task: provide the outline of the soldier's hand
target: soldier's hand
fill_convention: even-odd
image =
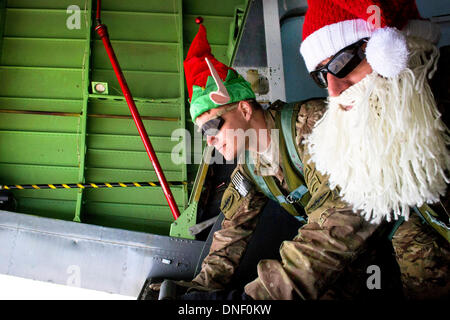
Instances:
[[[150,290],[159,292],[162,282],[158,282],[156,283],[151,283],[149,286],[149,288]]]
[[[149,278],[151,279],[147,279],[138,297],[138,300],[158,300],[159,296],[159,293],[160,289],[163,279],[155,279]]]

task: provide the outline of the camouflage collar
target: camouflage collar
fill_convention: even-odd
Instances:
[[[270,144],[266,151],[260,153],[252,151],[251,150],[250,154],[255,164],[255,174],[262,176],[276,176],[278,177],[281,173],[281,169],[279,165],[280,161],[281,161],[279,149],[279,143],[274,143],[272,140]],[[264,115],[267,128],[269,131],[275,129],[275,125],[274,114],[276,111],[270,108],[269,110],[265,110]]]

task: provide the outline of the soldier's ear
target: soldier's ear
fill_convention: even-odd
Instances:
[[[238,109],[241,113],[242,117],[248,122],[252,118],[253,110],[249,102],[245,101],[240,101],[239,104]]]

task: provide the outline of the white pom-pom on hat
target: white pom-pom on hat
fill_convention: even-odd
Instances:
[[[395,28],[387,27],[383,28],[379,28],[374,31],[367,44],[365,52],[368,63],[371,65],[372,69],[382,76],[387,77],[394,77],[396,76],[407,67],[409,52],[404,34]]]

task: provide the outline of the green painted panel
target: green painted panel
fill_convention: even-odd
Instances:
[[[52,200],[57,200],[76,201],[77,194],[79,191],[79,189],[31,189],[27,190],[16,190],[12,191],[16,197],[25,198],[43,199]]]
[[[58,99],[32,98],[8,97],[0,97],[0,109],[15,110],[41,111],[52,112],[59,112],[63,111],[69,113],[81,113],[82,107],[82,100]],[[3,113],[0,117],[3,117]]]
[[[157,99],[170,98],[180,98],[180,87],[179,74],[175,73],[152,72],[138,71],[123,71],[126,80],[133,97],[141,97]],[[92,81],[108,82],[108,87],[116,94],[121,92],[120,86],[114,73],[112,70],[102,70],[96,69],[92,71]]]
[[[104,182],[120,182],[159,181],[154,170],[142,170],[120,169],[91,168],[88,167],[86,170],[85,176],[87,181]],[[178,171],[171,171],[165,170],[164,173],[165,176],[168,181],[183,181],[183,176],[182,172]]]
[[[191,15],[214,16],[234,16],[234,8],[237,6],[241,7],[245,9],[246,0],[234,0],[218,1],[214,1],[213,3],[209,0],[183,0],[183,11],[184,15]],[[229,30],[224,30],[221,32],[226,32]]]
[[[136,102],[136,106],[138,110],[141,117],[149,116],[162,117],[174,119],[178,119],[181,117],[180,110],[180,105],[172,103],[152,103]],[[91,99],[89,102],[89,114],[101,114],[120,115],[124,115],[129,116],[130,112],[129,108],[125,100],[113,101],[115,100],[101,100],[99,99]],[[1,98],[0,100],[0,106],[1,104]]]
[[[1,58],[1,65],[10,66],[28,66],[47,67],[78,68],[82,65],[85,45],[85,40],[46,39],[20,38],[3,38],[3,48]]]
[[[146,12],[119,12],[102,10],[102,22],[107,26],[109,34],[111,40],[143,41],[156,42],[162,42],[177,43],[180,37],[181,30],[177,29],[177,15]],[[96,33],[95,38],[99,40],[99,36]]]
[[[0,96],[26,97],[47,98],[59,98],[78,99],[82,97],[81,85],[82,73],[81,69],[56,68],[18,67],[8,67],[2,66],[0,69]]]
[[[146,152],[126,151],[121,151],[88,149],[86,158],[87,160],[86,165],[87,167],[106,168],[126,169],[147,170],[152,168],[152,165]],[[177,171],[176,170],[182,171],[182,165],[177,165],[172,162],[170,153],[157,153],[156,154],[163,170]]]
[[[79,131],[80,119],[79,115],[75,117],[69,116],[57,116],[43,115],[21,114],[16,114],[0,113],[0,130],[35,131],[70,133],[76,133]]]
[[[122,188],[100,189],[92,189],[86,190],[84,210],[84,219],[88,222],[117,227],[116,223],[126,224],[128,229],[157,233],[166,234],[168,225],[174,220],[171,212],[167,205],[163,194],[160,188],[150,187],[143,187],[141,188]],[[184,187],[180,186],[172,186],[171,189],[177,204],[181,210],[184,208],[186,200]]]
[[[121,187],[119,188],[85,189],[86,197],[86,201],[111,203],[118,204],[126,204],[145,205],[147,204],[153,206],[165,207],[167,211],[167,203],[161,188],[157,187]],[[185,199],[183,186],[171,186],[171,190],[175,199],[181,210]],[[157,218],[157,216],[153,216],[152,218]]]
[[[80,28],[69,29],[67,26],[67,21],[71,15],[66,12],[66,9],[59,10],[39,9],[12,9],[6,8],[6,16],[4,36],[32,38],[32,37],[51,38],[84,39],[86,34],[86,27],[84,9],[80,13],[80,20],[81,18]]]
[[[48,166],[34,165],[10,164],[0,163],[0,182],[3,184],[48,184],[71,183],[77,183],[79,169],[76,167],[66,167]]]
[[[227,45],[229,36],[228,31],[230,27],[230,23],[233,21],[233,17],[220,17],[212,16],[210,17],[203,17],[204,21],[203,23],[207,30],[207,34],[208,40],[211,45],[223,44]],[[194,38],[198,31],[198,26],[195,22],[196,15],[183,15],[183,24],[184,40],[189,46]],[[225,29],[228,32],[224,32]]]
[[[111,41],[113,48],[123,70],[155,71],[164,72],[180,72],[181,67],[181,63],[179,60],[178,44],[162,43],[148,43],[136,41]],[[93,42],[93,63],[97,68],[104,69],[112,68],[111,63],[107,55],[102,42],[99,39]]]
[[[140,136],[107,135],[97,134],[88,134],[87,139],[87,145],[89,149],[94,149],[120,150],[125,151],[137,151],[146,152]],[[153,147],[156,152],[171,152],[174,147],[180,142],[179,140],[175,141],[171,141],[170,139],[158,137],[151,137],[151,142]]]
[[[29,198],[23,198],[18,201],[18,212],[31,214],[36,215],[43,217],[65,220],[71,221],[73,218],[73,214],[75,210],[76,201],[52,200],[47,199]]]
[[[33,0],[7,0],[7,7],[14,8],[27,8],[50,9],[65,9],[72,5],[78,5],[82,9],[84,8],[86,1],[84,0],[37,0],[39,1]]]
[[[130,119],[121,119],[99,118],[89,118],[88,125],[88,132],[91,133],[112,134],[127,135],[135,135],[137,131],[135,123]],[[144,125],[151,139],[152,136],[170,136],[173,130],[182,127],[179,122],[165,121],[143,120]]]
[[[154,221],[166,222],[170,223],[173,222],[173,217],[170,210],[168,209],[166,205],[160,206],[144,204],[134,204],[95,202],[91,201],[87,201],[85,205],[85,209],[88,214],[95,214],[100,215],[106,212],[108,213],[108,217],[124,217],[136,219],[142,219]]]
[[[5,132],[0,131],[0,162],[6,163],[27,164],[55,165],[60,166],[77,166],[79,163],[78,143],[79,139],[76,134],[40,134],[28,132]]]
[[[145,0],[135,0],[131,1],[115,0],[108,0],[106,1],[102,1],[102,10],[121,11],[147,12],[160,13],[175,13],[179,12],[177,1]]]
[[[126,229],[134,231],[143,232],[162,235],[168,235],[170,230],[170,226],[171,222],[161,221],[157,221],[149,219],[139,219],[130,217],[122,216],[111,216],[107,213],[108,211],[108,207],[102,206],[94,208],[95,212],[91,212],[92,206],[88,204],[84,207],[85,212],[84,215],[84,223],[99,225],[108,227]]]

